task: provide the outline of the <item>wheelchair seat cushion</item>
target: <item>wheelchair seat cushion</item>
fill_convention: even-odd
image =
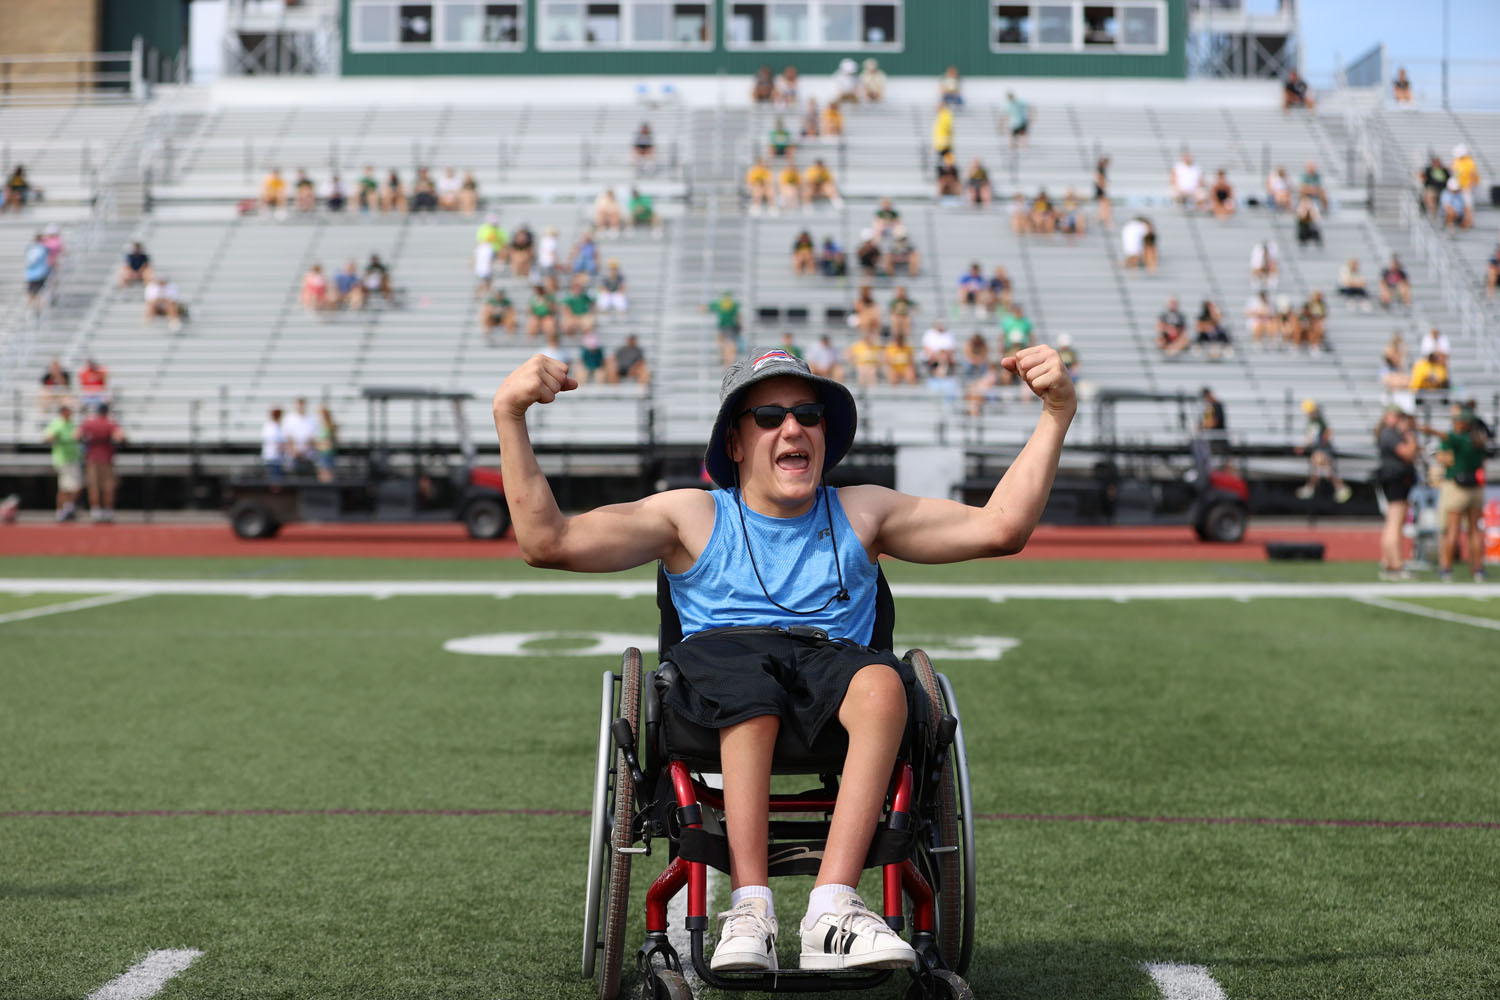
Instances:
[[[757,716],[774,715],[782,720],[775,753],[778,768],[842,762],[848,744],[842,726],[828,724],[835,716],[853,676],[867,665],[881,662],[897,672],[906,688],[910,705],[917,685],[913,668],[890,652],[875,650],[844,640],[832,640],[792,634],[780,629],[719,629],[700,633],[673,646],[664,657],[675,669],[659,673],[658,688],[661,697],[668,751],[674,755],[717,758],[719,730]]]

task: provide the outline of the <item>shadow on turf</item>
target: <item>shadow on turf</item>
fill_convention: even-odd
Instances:
[[[128,893],[134,891],[134,887],[126,885],[72,884],[38,885],[28,885],[0,882],[0,899],[16,900],[27,899],[79,899]]]

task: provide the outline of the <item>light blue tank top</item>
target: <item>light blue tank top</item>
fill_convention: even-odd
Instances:
[[[796,518],[778,518],[759,514],[740,502],[735,489],[714,490],[715,520],[711,538],[694,565],[682,574],[666,573],[685,637],[706,629],[729,626],[818,627],[834,638],[848,638],[864,646],[870,643],[875,619],[877,571],[846,517],[836,490],[821,486],[822,496],[810,511]],[[830,513],[849,601],[832,600],[820,613],[793,615],[775,607],[766,595],[788,608],[803,612],[821,607],[840,589],[829,527]],[[754,553],[754,567],[741,526],[741,509]],[[755,566],[766,590],[756,578]]]

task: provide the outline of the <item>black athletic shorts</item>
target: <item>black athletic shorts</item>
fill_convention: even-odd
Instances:
[[[1378,481],[1379,487],[1388,502],[1406,502],[1416,483],[1415,471],[1405,471],[1400,473],[1380,475]]]
[[[708,729],[722,729],[758,716],[776,715],[811,745],[840,707],[852,677],[868,664],[883,663],[895,670],[907,689],[909,703],[917,682],[912,667],[888,651],[880,651],[843,639],[819,639],[768,628],[722,628],[697,633],[672,647],[664,658],[675,662],[685,683],[673,686],[666,706],[684,718]]]

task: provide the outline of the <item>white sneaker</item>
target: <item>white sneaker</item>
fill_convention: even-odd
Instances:
[[[891,929],[882,918],[869,910],[858,895],[844,894],[836,898],[834,911],[820,916],[810,928],[802,927],[801,968],[811,970],[909,968],[915,963],[915,951]]]
[[[1296,489],[1295,494],[1297,498],[1305,500],[1311,498],[1314,492],[1314,487],[1305,485]]]
[[[722,928],[721,938],[712,955],[710,967],[713,972],[776,970],[776,941],[778,934],[777,920],[766,899],[752,898],[743,900],[739,905],[718,915]]]

